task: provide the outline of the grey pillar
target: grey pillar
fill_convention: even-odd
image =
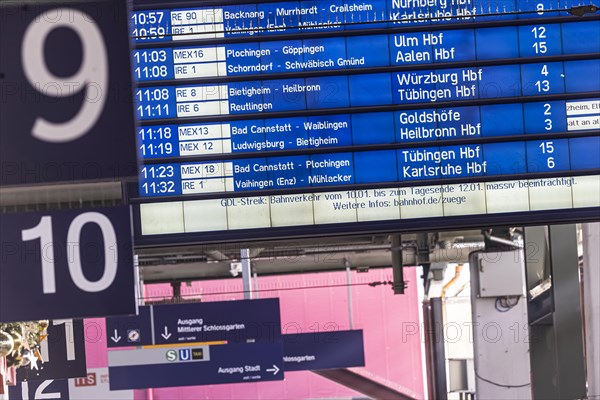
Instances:
[[[581,287],[579,277],[579,263],[578,259],[576,225],[556,225],[550,226],[550,245],[552,265],[552,275],[554,298],[554,327],[556,343],[559,379],[559,395],[561,399],[582,398],[586,396],[586,388],[581,299]]]
[[[252,274],[250,256],[250,249],[241,249],[240,254],[241,261],[242,267],[242,279],[243,283],[244,299],[253,299],[252,280]]]
[[[585,323],[587,364],[588,397],[591,399],[600,398],[600,249],[599,245],[600,241],[600,223],[583,224],[583,268]]]
[[[528,294],[528,309],[530,328],[530,355],[532,379],[532,394],[534,399],[557,399],[558,388],[554,333],[552,322],[552,291],[550,288],[547,292],[532,300]],[[551,277],[551,271],[548,232],[547,227],[542,226],[525,228],[525,243],[524,248],[526,267],[527,288],[528,292]]]
[[[583,330],[581,308],[581,289],[579,278],[576,229],[575,225],[555,225],[547,228],[541,227],[525,228],[525,243],[528,289],[540,282],[546,276],[551,276],[552,285],[546,297],[551,304],[544,318],[537,318],[530,330],[530,342],[533,394],[534,399],[570,399],[583,398],[586,394],[585,369],[583,343]],[[539,313],[540,304],[535,304],[542,296],[529,302],[529,314]]]
[[[346,268],[347,291],[348,310],[349,320],[349,329],[354,329],[353,318],[353,302],[351,282],[351,264],[346,258],[344,261]]]

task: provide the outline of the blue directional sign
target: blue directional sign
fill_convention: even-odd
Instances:
[[[153,347],[130,350],[110,350],[108,354],[110,385],[111,390],[185,386],[282,380],[283,376],[282,346],[280,342],[262,342],[258,343],[236,343],[224,345],[211,345],[193,344]]]
[[[281,338],[281,328],[279,302],[278,298],[266,299],[213,302],[169,305],[142,306],[137,316],[127,317],[107,318],[106,322],[108,347],[119,347],[196,342],[222,342],[231,343],[252,341],[253,342],[278,342]]]
[[[348,331],[317,332],[283,335],[284,351],[284,371],[319,370],[356,367],[365,366],[363,335],[363,330],[350,330]]]
[[[0,214],[0,244],[2,251],[0,262],[0,322],[136,314],[135,288],[130,211],[129,207],[122,206],[79,210],[81,209],[9,214]],[[25,293],[29,301],[18,301]]]
[[[157,306],[153,308],[154,338],[156,344],[191,342],[227,341],[229,343],[252,341],[261,342],[265,341],[272,342],[280,340],[281,330],[279,298],[215,302],[197,303]]]
[[[393,221],[420,219],[417,223],[445,224],[444,217],[456,217],[452,224],[473,220],[458,217],[469,215],[492,221],[497,213],[518,222],[551,209],[559,220],[571,215],[584,220],[597,213],[599,205],[600,164],[597,156],[600,126],[600,17],[597,13],[573,17],[585,11],[580,2],[549,0],[532,3],[519,0],[504,0],[493,4],[477,0],[450,2],[417,2],[398,0],[368,0],[358,4],[322,0],[193,7],[190,2],[178,1],[152,8],[143,3],[131,16],[131,31],[136,47],[132,52],[133,71],[139,85],[134,94],[136,111],[141,125],[138,130],[139,183],[136,202],[140,202],[138,240],[159,243],[176,233],[203,240],[286,236],[295,234],[336,231],[332,224],[359,223],[340,227],[340,231],[403,229]],[[167,207],[177,219],[179,228],[159,218]],[[536,193],[544,188],[553,192],[551,196]],[[504,199],[520,199],[510,206]]]

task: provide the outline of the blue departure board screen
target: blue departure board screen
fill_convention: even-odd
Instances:
[[[278,237],[279,230],[296,226],[313,232],[332,224],[343,224],[345,231],[360,231],[362,226],[401,227],[403,223],[430,221],[432,227],[444,225],[444,218],[474,215],[481,221],[494,214],[514,215],[519,223],[537,211],[568,211],[587,218],[600,212],[600,13],[585,13],[586,0],[365,0],[323,0],[212,5],[182,0],[158,9],[140,0],[131,16],[133,74],[138,83],[134,101],[140,124],[137,134],[140,165],[138,190],[140,238],[187,233],[227,238],[227,231],[251,232],[256,237]]]
[[[331,76],[236,82],[220,84],[145,87],[137,89],[136,94],[138,116],[141,120],[166,119],[220,115],[258,114],[268,112],[303,111],[357,107],[431,103],[466,100],[509,98],[549,94],[596,93],[600,90],[600,66],[596,60],[573,61],[493,66],[477,68],[442,69],[370,74],[354,76]],[[589,77],[582,83],[582,76]]]
[[[340,70],[357,68],[446,63],[452,62],[560,55],[588,54],[598,52],[600,45],[600,24],[597,20],[578,23],[558,23],[541,26],[535,25],[439,31],[428,31],[415,33],[377,34],[358,36],[232,44],[219,45],[140,49],[134,51],[133,56],[135,78],[141,81],[154,81],[208,77],[249,75],[326,70]],[[577,40],[586,36],[586,41]]]

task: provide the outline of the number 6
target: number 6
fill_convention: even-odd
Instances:
[[[78,114],[69,121],[62,123],[51,122],[41,117],[37,118],[32,129],[32,136],[43,141],[57,143],[67,142],[75,140],[86,134],[95,124],[102,112],[107,97],[108,77],[108,68],[106,47],[100,31],[90,16],[78,10],[67,8],[61,8],[48,11],[38,16],[28,27],[24,36],[21,55],[24,72],[30,84],[38,91],[50,97],[66,97],[71,96],[80,91],[85,87],[86,91],[82,106]],[[48,70],[47,64],[44,58],[44,47],[48,34],[55,29],[65,26],[75,31],[82,42],[83,58],[79,71],[73,76],[65,78],[58,77]],[[94,96],[90,96],[90,90],[93,85],[98,93]]]

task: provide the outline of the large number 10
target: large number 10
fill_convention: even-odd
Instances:
[[[110,220],[103,214],[96,212],[87,212],[79,215],[72,221],[68,229],[66,246],[75,246],[73,251],[66,251],[70,276],[75,285],[86,292],[99,292],[108,288],[113,282],[117,273],[117,262],[118,258],[116,234]],[[80,250],[80,237],[82,228],[89,223],[96,224],[102,232],[104,248],[104,269],[102,277],[97,281],[93,282],[87,279],[83,272]],[[52,218],[48,216],[43,216],[37,226],[22,231],[22,241],[40,240],[40,250],[42,270],[43,294],[56,293],[54,256],[50,257],[44,256],[44,250],[53,248]],[[110,254],[111,248],[114,254]]]
[[[21,54],[23,69],[28,80],[32,87],[46,96],[55,97],[67,97],[72,96],[85,88],[85,96],[79,113],[70,120],[62,123],[51,122],[41,117],[36,120],[32,128],[32,135],[39,140],[56,143],[67,142],[77,139],[86,134],[95,124],[102,112],[108,95],[108,64],[106,47],[101,32],[90,16],[78,10],[67,8],[60,8],[47,11],[35,18],[28,27],[24,35]],[[83,57],[79,70],[75,75],[68,77],[57,77],[48,69],[44,54],[45,41],[51,31],[63,27],[69,28],[75,31],[81,40]]]

